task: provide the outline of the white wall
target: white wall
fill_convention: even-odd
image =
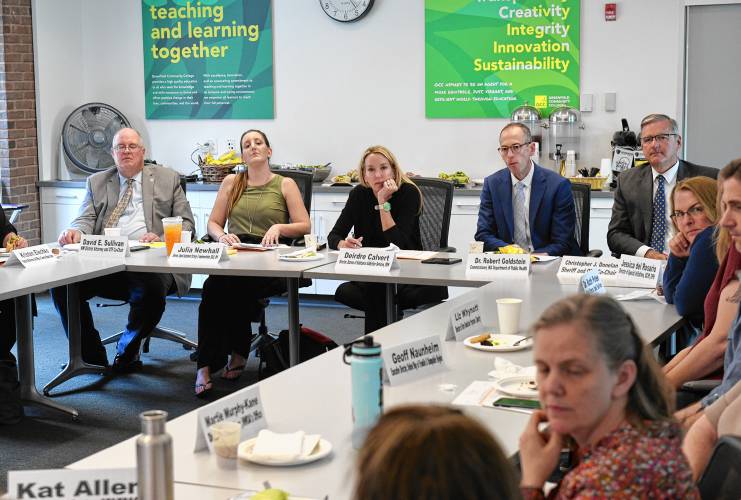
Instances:
[[[253,126],[265,130],[273,144],[275,162],[332,163],[337,174],[355,167],[362,149],[373,143],[383,143],[394,151],[405,169],[432,176],[440,171],[465,170],[474,177],[482,177],[504,165],[496,153],[496,139],[505,119],[427,120],[424,111],[424,0],[377,0],[371,13],[359,22],[345,25],[328,19],[315,0],[273,0],[276,119],[272,120],[145,120],[144,111],[141,0],[34,0],[41,179],[56,178],[59,132],[67,113],[84,102],[103,101],[119,109],[144,133],[151,157],[186,173],[195,168],[188,159],[198,140],[238,138],[242,131]],[[604,22],[603,2],[582,1],[581,72],[582,93],[595,93],[595,112],[584,114],[585,128],[582,145],[584,163],[598,167],[600,158],[609,156],[609,140],[625,116],[636,129],[641,117],[652,111],[678,115],[681,109],[682,17],[683,2],[676,0],[624,0],[618,3],[618,21]],[[604,113],[603,94],[616,91],[618,112]]]

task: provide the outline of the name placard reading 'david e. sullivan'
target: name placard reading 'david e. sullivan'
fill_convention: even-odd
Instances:
[[[492,254],[482,253],[480,254],[468,254],[466,274],[491,279],[504,277],[509,278],[515,278],[519,277],[526,278],[529,276],[530,268],[530,254]]]
[[[213,424],[223,421],[233,421],[242,424],[241,440],[255,436],[259,431],[267,426],[266,417],[262,406],[259,386],[255,385],[239,391],[201,408],[198,412],[197,420],[198,426],[194,451],[199,451],[207,447],[212,452],[212,437],[209,429]]]
[[[8,497],[14,500],[35,499],[40,498],[58,500],[102,500],[109,499],[134,500],[138,498],[137,477],[136,468],[123,468],[119,469],[94,469],[84,470],[64,469],[44,470],[8,471]]]
[[[385,373],[390,385],[398,385],[415,380],[446,370],[447,366],[439,334],[407,343],[383,349],[382,354]]]
[[[339,251],[338,258],[334,268],[338,272],[344,272],[366,274],[388,274],[394,264],[396,252],[388,248],[372,248],[351,249],[344,248]]]
[[[128,236],[82,235],[81,236],[80,249],[79,253],[81,258],[100,258],[122,260],[129,254],[128,247]]]
[[[219,262],[228,260],[228,255],[226,251],[226,246],[220,243],[175,243],[172,253],[168,258],[169,264],[218,264]]]

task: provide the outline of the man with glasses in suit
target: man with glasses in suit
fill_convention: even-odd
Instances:
[[[179,173],[171,169],[144,163],[145,150],[139,133],[130,127],[117,131],[112,143],[112,153],[116,166],[88,177],[86,195],[77,217],[58,239],[60,245],[80,242],[82,234],[104,235],[104,228],[120,228],[122,236],[145,242],[163,241],[164,237],[162,217],[180,216],[183,220],[182,229],[192,231],[194,227],[192,211],[181,186]],[[115,274],[82,282],[79,286],[82,357],[85,362],[96,365],[107,366],[107,357],[98,332],[94,326],[88,300],[95,296],[128,301],[130,309],[126,328],[118,343],[113,369],[118,372],[128,372],[140,366],[139,351],[141,340],[151,333],[164,312],[166,294],[176,291],[180,296],[188,292],[191,276],[186,274],[120,272]],[[52,297],[67,334],[67,295],[65,286],[51,290]]]
[[[620,174],[615,192],[612,215],[607,234],[608,246],[614,255],[625,254],[654,259],[667,260],[668,244],[670,237],[670,194],[677,182],[685,178],[700,176],[717,178],[718,169],[696,165],[678,158],[682,142],[676,121],[668,116],[661,114],[650,114],[641,121],[640,141],[643,152],[650,165],[631,169]]]
[[[582,255],[575,238],[576,217],[574,200],[570,182],[556,173],[541,167],[531,160],[535,147],[528,127],[519,123],[510,123],[502,129],[499,140],[500,144],[498,150],[508,167],[496,172],[485,179],[481,195],[477,231],[474,239],[484,242],[484,250],[489,251],[513,244],[517,245],[527,252],[554,255]]]

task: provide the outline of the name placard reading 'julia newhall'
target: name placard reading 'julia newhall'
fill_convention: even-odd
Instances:
[[[80,245],[80,249],[79,253],[81,258],[100,258],[122,260],[129,254],[128,249],[128,236],[122,236],[86,235],[82,235]]]
[[[415,380],[446,370],[447,365],[439,334],[407,343],[383,349],[382,355],[386,377],[390,385],[398,385]]]
[[[241,390],[201,408],[197,417],[198,427],[196,436],[195,451],[199,451],[208,447],[209,451],[213,451],[212,437],[209,428],[216,423],[224,421],[233,421],[242,424],[241,440],[255,436],[262,429],[267,427],[266,417],[262,406],[259,386],[254,385]]]
[[[137,477],[136,468],[123,468],[119,469],[90,469],[86,470],[64,469],[16,471],[8,471],[8,497],[15,500],[39,498],[57,500],[81,500],[128,499],[134,500],[138,498]]]
[[[49,263],[55,262],[56,258],[53,254],[48,246],[44,244],[20,249],[15,249],[11,252],[10,256],[4,265],[6,266],[21,265],[27,268]]]
[[[393,249],[387,248],[370,248],[350,249],[344,248],[339,251],[338,258],[334,268],[338,272],[342,272],[366,274],[388,274],[394,265],[396,253]]]
[[[452,309],[450,313],[450,320],[446,333],[445,340],[454,340],[461,341],[470,336],[478,334],[483,328],[483,324],[481,314],[481,308],[478,300],[473,300]]]
[[[218,264],[219,262],[228,260],[228,255],[226,251],[226,246],[220,243],[175,243],[171,254],[168,259],[168,263],[173,264],[196,264],[200,265],[205,264]]]
[[[519,277],[526,278],[529,276],[530,268],[530,258],[529,254],[493,254],[481,253],[481,254],[468,254],[466,273],[468,275],[478,276],[492,279],[500,277],[513,278]]]

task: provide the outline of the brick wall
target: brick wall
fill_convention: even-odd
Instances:
[[[33,48],[31,6],[31,0],[0,0],[0,199],[4,203],[23,203],[29,205],[15,225],[19,232],[33,244],[40,243],[40,215],[38,187],[38,161]]]

